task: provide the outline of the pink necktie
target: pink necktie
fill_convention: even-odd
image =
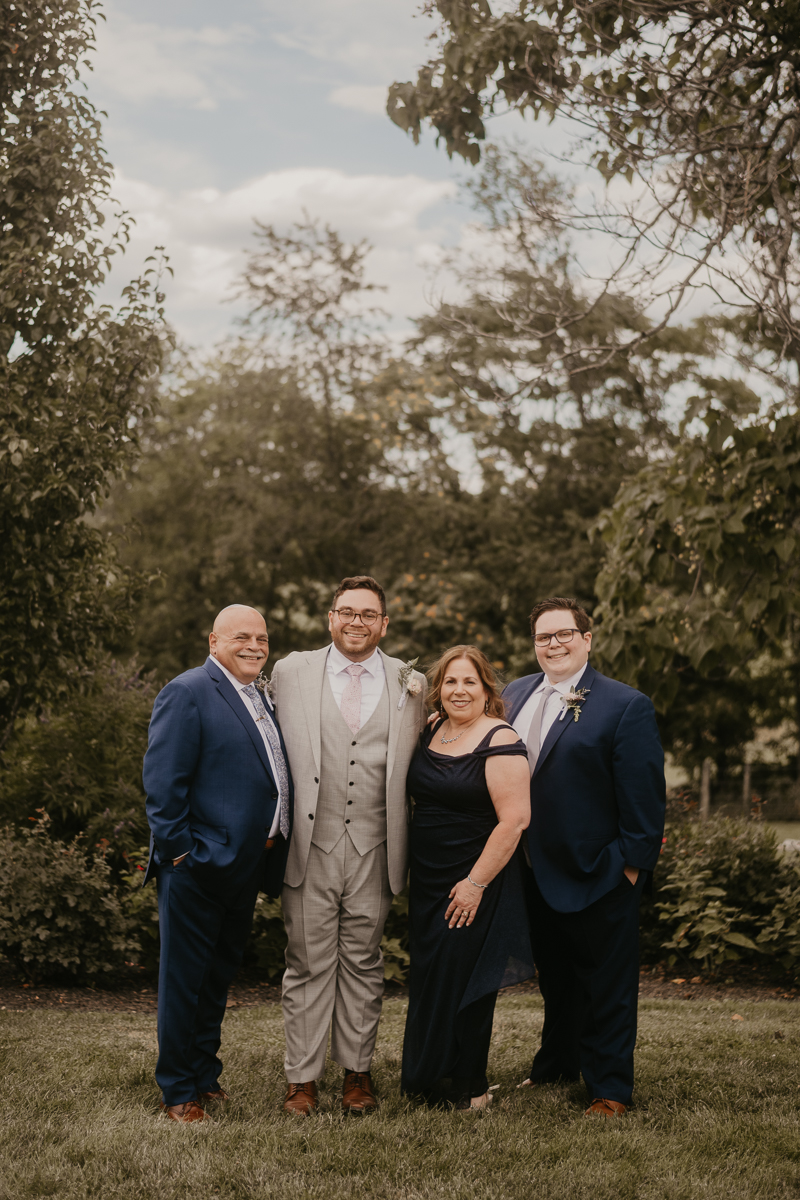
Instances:
[[[350,677],[346,683],[341,702],[341,714],[347,724],[354,733],[358,731],[361,725],[361,707],[362,689],[360,676],[364,673],[365,668],[359,664],[352,664],[345,669]]]

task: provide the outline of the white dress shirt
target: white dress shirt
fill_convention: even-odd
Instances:
[[[364,672],[360,675],[361,687],[361,716],[360,727],[363,727],[376,710],[385,685],[385,668],[377,647],[371,656],[358,664],[364,668]],[[335,645],[331,644],[326,664],[327,675],[337,707],[341,708],[342,699],[346,685],[350,678],[347,668],[355,664],[337,649]]]
[[[263,722],[260,718],[250,698],[244,694],[244,688],[249,685],[238,680],[217,658],[212,655],[214,665],[221,670],[237,691],[242,702],[256,725],[264,744],[270,765],[278,797],[272,822],[268,837],[272,838],[277,835],[280,825],[281,796],[277,770],[272,750],[263,727]],[[261,693],[267,711],[272,715],[273,707],[268,695]]]
[[[557,690],[547,697],[545,710],[542,719],[540,749],[543,744],[551,727],[559,716],[563,706],[560,697],[569,692],[571,688],[577,686],[589,663],[586,663],[579,671],[567,679],[558,683],[552,683],[546,675],[522,707],[513,722],[513,727],[523,741],[527,743],[534,715],[542,701],[541,694],[543,687],[554,686]]]

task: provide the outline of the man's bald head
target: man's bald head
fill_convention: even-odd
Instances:
[[[266,623],[261,613],[249,606],[238,604],[232,604],[222,609],[215,618],[212,631],[218,633],[223,629],[229,629],[231,624],[254,621],[259,623],[266,631]]]
[[[252,683],[265,666],[269,651],[268,635],[264,617],[254,608],[239,604],[233,604],[223,609],[217,614],[209,640],[210,653],[242,683]]]

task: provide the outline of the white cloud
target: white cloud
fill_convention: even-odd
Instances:
[[[94,76],[102,91],[135,103],[160,100],[202,110],[214,110],[221,99],[238,95],[235,72],[225,68],[227,56],[223,51],[246,42],[252,31],[240,24],[225,30],[209,24],[198,29],[169,27],[150,22],[138,22],[117,10],[109,21],[100,23],[97,33],[97,53],[94,57]]]
[[[329,102],[340,107],[377,115],[385,116],[386,108],[387,88],[383,86],[352,85],[336,88],[328,96]]]
[[[234,315],[242,310],[242,304],[225,304],[244,265],[244,251],[253,244],[253,218],[285,229],[306,211],[313,217],[329,223],[348,240],[368,239],[376,247],[369,261],[370,281],[390,287],[380,302],[399,320],[419,313],[423,309],[426,272],[441,242],[451,240],[453,216],[440,206],[456,191],[453,182],[428,180],[416,175],[349,175],[342,171],[322,168],[300,168],[269,173],[228,191],[210,188],[177,192],[117,175],[113,195],[137,220],[127,254],[117,263],[109,285],[115,292],[140,266],[155,244],[164,245],[176,277],[167,283],[167,315],[185,341],[208,346],[228,333]]]
[[[262,7],[279,28],[273,29],[272,39],[283,48],[299,51],[320,61],[341,65],[358,74],[389,81],[399,75],[408,78],[413,68],[426,56],[425,38],[434,26],[428,19],[419,19],[419,0],[305,0],[288,8],[282,0],[262,0]]]

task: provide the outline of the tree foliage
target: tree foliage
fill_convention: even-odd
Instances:
[[[648,202],[626,213],[605,211],[605,224],[627,242],[627,255],[646,246],[662,255],[661,263],[685,268],[665,285],[673,308],[706,271],[735,288],[779,335],[786,353],[797,356],[798,318],[795,308],[798,279],[797,241],[800,152],[800,89],[797,72],[800,17],[794,2],[698,3],[693,0],[519,0],[492,7],[487,0],[430,0],[425,9],[437,19],[435,51],[414,82],[395,83],[389,92],[388,113],[418,141],[423,123],[431,123],[449,151],[477,163],[489,114],[509,108],[551,118],[558,114],[572,118],[585,135],[588,157],[607,178],[639,176]],[[718,256],[718,250],[734,237],[737,260]],[[599,213],[582,214],[596,224]]]
[[[597,522],[608,551],[597,585],[602,623],[601,655],[615,672],[651,695],[696,763],[704,755],[719,756],[720,739],[731,748],[749,740],[757,723],[777,725],[788,717],[797,726],[797,690],[800,620],[800,432],[795,409],[778,408],[746,418],[759,403],[757,396],[740,391],[737,397],[699,396],[689,416],[701,408],[702,433],[685,434],[669,461],[651,464],[624,487],[612,509]]]
[[[149,841],[141,770],[152,706],[157,690],[151,678],[144,677],[136,664],[122,664],[105,657],[93,663],[93,670],[77,681],[59,703],[19,722],[6,750],[6,766],[0,777],[0,813],[3,821],[24,827],[43,806],[48,814],[48,834],[69,843],[77,834],[85,834],[89,850],[103,852],[109,864],[117,871],[123,868],[127,857]]]
[[[0,78],[0,437],[0,748],[6,740],[16,715],[53,698],[72,668],[88,662],[103,638],[111,636],[124,620],[127,586],[106,538],[87,521],[107,491],[110,479],[130,461],[136,444],[131,424],[146,410],[164,344],[161,299],[151,271],[125,289],[123,305],[116,314],[93,299],[112,258],[128,237],[124,220],[108,236],[102,232],[111,171],[102,149],[98,114],[79,90],[79,71],[85,54],[92,48],[97,7],[93,0],[25,0],[6,9],[0,40],[3,68]]]

